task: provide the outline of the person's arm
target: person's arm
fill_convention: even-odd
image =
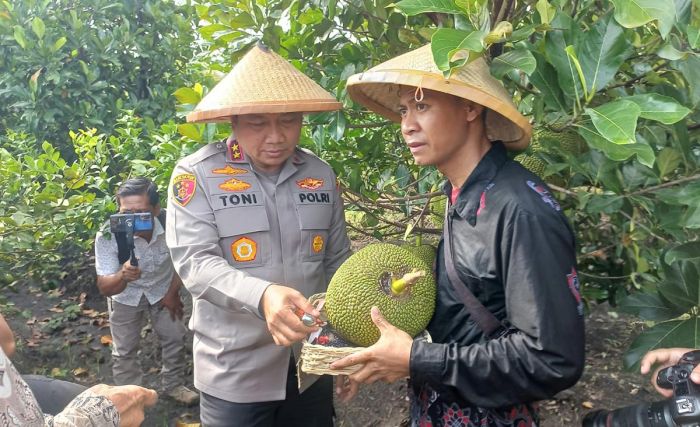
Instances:
[[[182,285],[182,281],[177,273],[174,273],[168,290],[162,299],[160,304],[169,311],[172,320],[182,319],[184,306],[179,291]]]
[[[114,236],[106,236],[100,231],[95,238],[95,265],[97,277],[97,285],[98,289],[102,295],[109,297],[123,292],[129,282],[139,279],[142,271],[137,267],[131,265],[129,259],[123,265],[119,265],[118,250]]]
[[[137,427],[141,425],[145,417],[144,412],[145,408],[154,406],[157,401],[157,393],[153,390],[134,385],[114,386],[100,384],[90,388],[79,395],[61,412],[55,416],[46,419],[46,426],[59,427],[94,426],[99,427]]]
[[[275,342],[280,345],[289,345],[306,337],[309,333],[315,331],[317,327],[306,327],[289,307],[297,307],[318,317],[318,312],[301,293],[292,288],[281,285],[272,286],[272,282],[254,277],[240,270],[233,268],[224,257],[219,242],[220,237],[214,212],[208,200],[204,182],[199,179],[204,173],[197,175],[194,167],[180,164],[174,170],[169,191],[169,203],[167,211],[166,238],[176,272],[194,299],[201,299],[227,310],[236,311],[246,311],[266,321]],[[172,183],[177,177],[190,179],[195,176],[196,181],[194,193],[184,206],[174,201]]]
[[[141,271],[139,267],[131,265],[128,259],[122,266],[120,270],[114,274],[100,275],[97,276],[97,283],[98,289],[102,295],[107,297],[119,294],[125,290],[129,282],[139,279],[141,275]]]
[[[0,346],[7,357],[12,357],[16,349],[15,337],[11,329],[2,314],[0,312]]]

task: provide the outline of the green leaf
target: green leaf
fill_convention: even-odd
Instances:
[[[669,303],[685,312],[698,305],[699,291],[700,282],[698,280],[698,274],[696,264],[691,261],[681,261],[670,266],[664,268],[666,275],[665,280],[658,285],[658,290],[663,297],[667,299]]]
[[[609,14],[596,22],[590,30],[586,32],[577,48],[578,56],[585,79],[589,83],[588,91],[591,95],[597,91],[603,89],[608,82],[613,79],[617,71],[631,53],[631,46],[625,38],[622,28]]]
[[[693,316],[688,319],[672,321],[660,323],[641,333],[633,342],[624,357],[625,366],[630,367],[636,367],[645,353],[651,350],[658,348],[670,348],[679,347],[698,348],[700,345],[700,319]]]
[[[175,91],[173,94],[176,98],[180,104],[197,104],[201,99],[201,94],[194,90],[186,87],[182,87]]]
[[[530,81],[541,93],[545,103],[553,110],[566,111],[567,109],[563,98],[563,94],[557,82],[557,74],[554,68],[546,61],[545,57],[537,53],[532,53],[536,60],[536,69],[530,76]]]
[[[39,18],[38,16],[33,19],[31,24],[33,32],[37,37],[40,40],[42,40],[44,36],[45,32],[45,25],[43,21],[40,17]]]
[[[660,58],[671,60],[677,60],[682,59],[688,56],[688,53],[680,51],[674,47],[671,43],[667,43],[659,49],[656,53]]]
[[[553,84],[558,84],[561,90],[568,98],[575,99],[581,98],[578,92],[579,83],[579,79],[571,64],[565,48],[569,45],[575,45],[579,42],[575,41],[576,25],[567,15],[558,12],[554,20],[551,25],[554,29],[547,32],[545,40],[545,55],[548,61],[554,68],[557,74],[557,82],[550,82]]]
[[[652,148],[648,145],[643,143],[625,144],[616,144],[609,141],[602,136],[595,128],[588,126],[580,126],[577,132],[585,139],[589,146],[602,152],[610,159],[616,161],[623,161],[635,155],[642,164],[648,167],[653,167],[655,156]]]
[[[540,24],[549,24],[555,16],[557,8],[551,5],[550,5],[548,1],[544,0],[538,0],[535,7],[540,17]]]
[[[636,28],[654,20],[658,20],[658,26],[660,34],[664,39],[669,34],[675,22],[675,7],[667,0],[611,0],[615,8],[614,14],[616,21],[626,28]]]
[[[688,38],[688,43],[692,49],[700,49],[700,28],[689,25],[686,30]]]
[[[195,141],[202,141],[202,135],[200,131],[200,126],[190,123],[180,124],[177,127],[178,133],[183,136]]]
[[[62,47],[64,46],[67,40],[66,37],[61,37],[55,41],[51,49],[52,52],[56,52],[57,51]]]
[[[435,12],[453,14],[461,14],[462,10],[451,0],[403,0],[393,5],[404,14],[410,16],[428,12]]]
[[[658,121],[665,124],[672,124],[678,122],[689,114],[691,110],[679,104],[674,98],[654,93],[637,95],[621,98],[625,100],[631,101],[638,105],[641,111],[639,116],[646,119]]]
[[[485,33],[481,31],[473,31],[469,32],[445,28],[441,28],[434,33],[431,40],[431,48],[434,60],[436,64],[441,71],[448,71],[451,67],[451,62],[457,52],[469,51],[467,60],[473,59],[472,52],[481,53],[484,48],[482,41]]]
[[[17,43],[24,49],[26,49],[27,45],[26,35],[25,34],[24,30],[20,25],[19,27],[18,25],[13,27],[14,33],[14,38]]]
[[[308,9],[301,13],[298,18],[297,21],[303,25],[314,25],[319,23],[323,20],[324,16],[323,12],[319,9],[313,8],[315,9]]]
[[[507,73],[513,70],[520,70],[529,75],[530,75],[535,71],[537,64],[535,58],[529,50],[524,48],[518,48],[507,52],[495,58],[491,65],[491,72],[496,78],[500,79]]]
[[[625,297],[620,303],[620,307],[621,311],[637,315],[645,320],[658,321],[663,321],[672,319],[680,316],[683,312],[671,306],[656,293],[636,292]]]
[[[700,241],[694,241],[692,242],[687,242],[674,247],[665,254],[664,260],[667,264],[671,264],[677,261],[687,260],[700,258]]]
[[[700,104],[700,57],[695,55],[691,55],[682,61],[677,61],[672,65],[681,72],[687,83],[690,90],[690,96],[693,107]]]
[[[586,99],[589,99],[587,83],[586,82],[585,76],[581,67],[580,61],[578,60],[577,55],[575,49],[573,45],[570,45],[565,48],[565,51],[569,60],[569,65],[572,70],[575,69],[578,75],[581,86],[583,90],[583,94]]]
[[[657,157],[657,166],[660,172],[660,177],[664,177],[672,172],[681,164],[682,160],[680,153],[675,149],[670,147],[666,147],[660,151]]]
[[[610,141],[616,144],[633,144],[636,142],[635,135],[637,120],[642,110],[633,102],[622,99],[592,108],[586,108],[585,111],[589,116],[601,136]]]

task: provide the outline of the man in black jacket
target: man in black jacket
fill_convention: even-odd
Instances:
[[[332,364],[333,369],[363,363],[361,368],[336,390],[341,398],[351,398],[357,390],[357,384],[411,377],[411,420],[413,425],[452,426],[527,426],[539,424],[534,403],[573,385],[580,377],[584,363],[584,337],[583,312],[576,269],[574,238],[570,226],[547,186],[536,176],[508,158],[506,150],[526,148],[531,130],[527,120],[518,112],[501,84],[491,77],[484,59],[476,59],[446,79],[434,64],[429,44],[348,79],[348,90],[353,99],[380,114],[401,123],[401,132],[417,164],[435,166],[447,179],[444,189],[450,200],[446,225],[452,245],[452,257],[459,283],[452,283],[448,277],[444,239],[439,246],[436,269],[438,291],[435,314],[428,327],[433,343],[416,340],[389,324],[374,307],[371,314],[382,335],[377,344]],[[456,286],[465,286],[503,326],[492,334],[485,334],[472,309],[466,308]]]

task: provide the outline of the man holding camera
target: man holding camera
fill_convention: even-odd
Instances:
[[[126,180],[119,188],[116,196],[120,215],[114,215],[110,222],[110,234],[104,231],[97,234],[95,245],[95,258],[98,288],[103,295],[107,296],[112,338],[113,378],[116,385],[141,384],[143,375],[138,358],[143,321],[149,315],[154,331],[160,340],[162,353],[162,385],[166,395],[183,404],[190,405],[198,402],[198,394],[184,386],[184,341],[186,330],[183,321],[183,305],[179,293],[182,282],[174,270],[166,242],[158,192],[154,183],[145,177]],[[119,243],[120,239],[128,244]]]

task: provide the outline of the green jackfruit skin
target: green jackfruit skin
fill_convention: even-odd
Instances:
[[[444,223],[444,216],[447,200],[447,196],[439,196],[432,199],[430,203],[430,211],[432,215],[432,220],[437,226],[442,227]]]
[[[528,152],[532,153],[543,150],[546,151],[552,147],[559,147],[562,151],[572,155],[579,155],[583,153],[587,150],[587,145],[581,136],[573,130],[565,130],[561,132],[557,132],[544,128],[539,128],[534,131]]]
[[[366,246],[347,259],[335,273],[327,289],[324,307],[330,324],[342,337],[356,345],[366,347],[375,343],[380,338],[380,332],[372,321],[370,312],[372,306],[377,306],[389,323],[403,330],[413,337],[426,328],[434,312],[436,295],[436,286],[434,276],[423,260],[404,248],[392,244],[378,243]],[[388,294],[382,289],[381,282],[382,277],[389,273],[398,278],[414,269],[424,270],[427,274],[418,280],[404,293],[397,297]]]
[[[543,178],[546,166],[545,162],[539,158],[531,155],[523,154],[515,156],[514,160],[518,162],[523,166],[541,178]]]
[[[420,246],[408,245],[402,247],[410,251],[416,255],[425,262],[428,267],[432,269],[436,256],[436,248],[430,245],[426,244],[421,244]]]

